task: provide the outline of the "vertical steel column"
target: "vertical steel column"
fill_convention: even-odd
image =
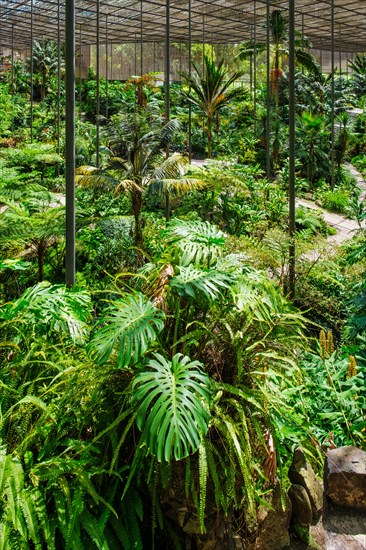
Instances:
[[[320,45],[320,61],[321,71],[323,67],[323,45],[321,40]]]
[[[165,116],[166,124],[170,119],[170,0],[166,0],[166,17],[165,40],[165,49],[164,66],[165,88]],[[165,216],[167,221],[169,221],[170,215],[170,198],[168,192],[165,195]],[[169,157],[169,145],[167,145],[166,150],[166,157]]]
[[[266,43],[266,84],[267,88],[266,93],[266,175],[268,179],[270,177],[271,169],[270,144],[271,120],[271,94],[270,71],[270,0],[266,0]]]
[[[30,136],[31,144],[33,141],[33,93],[34,89],[33,80],[33,28],[33,0],[31,0],[31,9],[30,38],[31,42],[30,53],[30,69],[31,73],[30,94]]]
[[[105,114],[107,120],[108,118],[108,80],[109,76],[108,69],[108,14],[106,14],[106,37],[105,54],[105,58],[106,66],[105,70],[106,84],[106,107]]]
[[[192,53],[191,49],[192,41],[192,29],[191,4],[191,0],[189,0],[188,5],[188,73],[190,77],[192,69],[191,67],[192,59]],[[191,163],[192,157],[192,105],[189,100],[189,106],[188,129],[188,148],[189,160]]]
[[[250,57],[250,66],[249,75],[250,83],[249,81],[250,87],[250,95],[252,98],[253,86],[253,55],[251,52]],[[251,41],[253,44],[253,26],[251,26]]]
[[[341,26],[339,23],[339,74],[342,75],[342,59],[341,42]]]
[[[11,39],[11,68],[12,66],[11,72],[11,94],[13,97],[14,93],[15,74],[14,71],[14,24],[12,24]]]
[[[66,259],[65,263],[66,273],[65,281],[67,286],[72,286],[75,282],[75,181],[75,79],[75,0],[66,0],[65,5],[65,84],[66,106],[66,147],[65,151],[66,169]]]
[[[334,19],[334,0],[331,0],[331,70],[332,74],[331,79],[331,187],[333,190],[335,183],[335,151],[334,147],[335,131],[335,77],[334,73],[335,69],[335,53],[334,48],[335,44]]]
[[[167,123],[170,119],[170,0],[166,0],[166,17],[165,40],[164,67],[165,85],[165,119]]]
[[[295,0],[289,0],[289,71],[288,75],[289,79],[289,235],[290,239],[289,254],[289,294],[292,301],[295,297],[295,209],[295,141],[296,137],[295,132]]]
[[[99,169],[100,163],[100,4],[99,0],[97,0],[96,3],[96,165]]]
[[[257,106],[257,47],[256,43],[257,39],[257,11],[256,0],[254,0],[254,18],[253,22],[254,26],[253,32],[254,48],[254,60],[253,58],[254,64],[253,84],[254,90],[253,105],[254,115],[254,124],[256,130],[257,124],[256,118]]]
[[[137,35],[135,32],[134,52],[134,76],[137,76]]]
[[[81,67],[82,60],[82,28],[80,23],[79,28],[79,120],[81,120],[82,106],[82,70],[81,72],[82,66]]]
[[[304,47],[304,13],[302,13],[302,39],[301,48],[303,52],[305,48]],[[302,74],[304,74],[304,68],[303,64],[301,68]]]
[[[203,70],[202,71],[203,75],[205,75],[205,16],[203,13],[202,20],[202,66]]]
[[[182,71],[182,42],[180,42],[179,45],[179,73],[183,72]]]
[[[142,0],[140,2],[140,76],[144,75],[143,74],[143,4]]]
[[[57,152],[60,156],[60,143],[61,121],[60,113],[61,91],[61,47],[60,24],[60,0],[58,0],[57,11],[57,49],[58,53],[57,62]],[[58,161],[57,168],[57,175],[60,176],[60,164]]]

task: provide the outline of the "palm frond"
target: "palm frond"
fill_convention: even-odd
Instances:
[[[75,181],[76,185],[80,185],[82,187],[99,188],[103,188],[109,190],[114,189],[118,183],[118,180],[103,169],[92,166],[82,166],[76,169]]]

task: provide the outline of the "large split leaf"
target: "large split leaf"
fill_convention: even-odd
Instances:
[[[142,439],[159,461],[169,461],[173,458],[179,460],[198,450],[202,436],[207,433],[210,416],[208,405],[210,398],[210,383],[209,378],[201,369],[199,361],[191,361],[189,357],[176,354],[171,361],[167,360],[159,354],[155,354],[155,358],[149,362],[150,369],[137,375],[133,384],[133,396],[132,401],[139,404],[137,416],[137,425],[142,431]]]
[[[164,314],[153,305],[146,297],[139,293],[135,293],[115,302],[109,307],[105,311],[97,325],[88,347],[90,355],[97,363],[101,365],[106,363],[114,350],[117,350],[117,367],[124,367],[136,363],[152,342],[156,340],[159,333],[163,327]]]

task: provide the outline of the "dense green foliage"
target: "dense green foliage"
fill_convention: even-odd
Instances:
[[[195,71],[171,89],[171,121],[164,120],[164,90],[156,85],[153,75],[134,77],[128,82],[108,82],[101,80],[100,165],[96,168],[96,81],[93,69],[78,86],[76,217],[77,284],[71,289],[64,287],[64,90],[61,84],[61,132],[56,128],[58,51],[53,42],[36,43],[33,50],[35,76],[32,144],[29,129],[29,63],[16,62],[13,90],[9,73],[1,74],[0,91],[0,531],[0,549],[123,549],[206,547],[206,529],[254,540],[258,512],[278,477],[284,494],[288,485],[287,472],[295,447],[300,445],[317,469],[328,446],[353,444],[365,448],[366,308],[365,208],[354,180],[343,164],[349,160],[366,175],[365,114],[352,118],[345,112],[354,105],[365,105],[364,57],[356,56],[351,79],[335,73],[335,185],[331,188],[330,137],[331,76],[322,74],[316,60],[305,51],[310,45],[305,36],[297,39],[296,194],[358,221],[358,230],[339,248],[326,239],[333,233],[320,212],[300,205],[296,209],[296,295],[292,304],[287,297],[289,257],[288,216],[288,131],[287,22],[280,11],[271,14],[271,89],[265,90],[260,44],[248,43],[238,46],[230,64],[216,59],[214,46],[204,60],[204,72],[200,68],[201,45],[194,45]],[[259,60],[255,110],[252,90],[234,84],[244,75],[255,48]],[[187,162],[189,112],[192,111],[192,157],[214,157],[202,166]],[[271,133],[266,135],[266,93],[271,103]],[[271,153],[270,178],[264,177],[268,139]]]

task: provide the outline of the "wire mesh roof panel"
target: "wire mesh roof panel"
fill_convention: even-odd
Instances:
[[[266,0],[170,0],[170,38],[172,42],[188,42],[189,30],[189,7],[191,7],[191,32],[192,42],[221,43],[237,43],[253,37],[255,21],[257,41],[265,41]],[[166,0],[99,0],[99,18],[100,42],[103,42],[108,27],[108,41],[112,43],[145,42],[161,42],[165,40],[166,18]],[[64,34],[65,0],[0,0],[0,45],[9,46],[13,43],[16,48],[29,47],[32,38],[38,40],[49,38],[56,39],[59,32],[63,41]],[[334,0],[334,39],[335,49],[349,52],[366,51],[366,0]],[[296,27],[299,32],[303,31],[317,49],[331,49],[331,0],[296,0]],[[76,16],[77,40],[85,45],[95,43],[97,32],[97,0],[76,0]],[[288,0],[271,0],[271,10],[278,9],[286,12],[288,8]]]

